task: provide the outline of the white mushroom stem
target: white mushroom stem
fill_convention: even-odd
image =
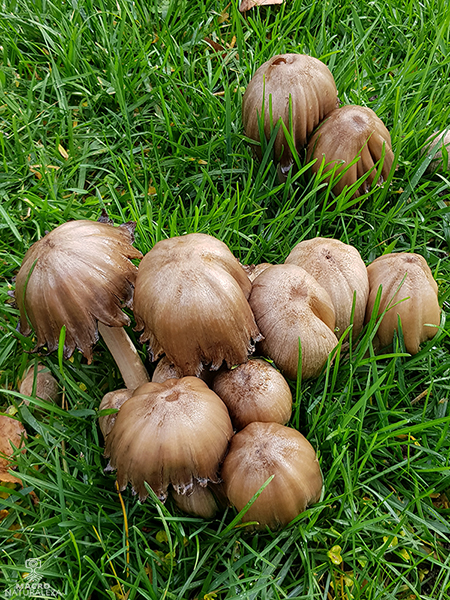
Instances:
[[[140,358],[134,345],[123,327],[110,327],[98,321],[98,330],[112,355],[119,369],[127,388],[132,390],[149,381],[149,376]]]

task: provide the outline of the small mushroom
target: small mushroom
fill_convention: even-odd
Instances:
[[[191,234],[159,241],[140,263],[135,289],[134,308],[137,330],[145,329],[140,340],[148,343],[151,357],[155,361],[163,352],[181,374],[199,376],[205,365],[210,364],[210,370],[217,370],[224,360],[229,367],[245,362],[254,349],[254,345],[261,337],[247,299],[251,290],[251,284],[244,270],[225,244],[212,236],[201,234]]]
[[[279,371],[278,371],[266,361],[261,359],[250,359],[247,363],[240,365],[233,369],[224,371],[216,376],[213,382],[213,389],[222,400],[228,408],[233,425],[238,430],[242,429],[248,424],[255,421],[264,422],[273,422],[285,424],[289,421],[292,409],[292,395],[288,384]]]
[[[57,402],[59,397],[59,386],[57,381],[53,376],[45,365],[38,363],[29,368],[27,373],[20,385],[19,392],[25,396],[38,398],[45,401],[52,402]],[[29,400],[24,400],[25,404],[29,406]]]
[[[428,167],[427,171],[434,171],[436,168],[441,170],[444,165],[442,151],[443,147],[445,147],[448,154],[446,170],[450,170],[450,131],[444,131],[446,130],[432,134],[427,140],[424,150],[425,153],[431,153],[438,145],[440,148],[434,156]]]
[[[371,109],[365,107],[349,105],[333,110],[320,125],[308,143],[307,152],[307,161],[316,160],[312,167],[312,172],[317,173],[322,165],[322,159],[325,163],[324,172],[332,171],[337,164],[336,175],[347,169],[340,180],[333,184],[333,193],[338,196],[345,188],[350,186],[366,174],[370,173],[353,196],[355,197],[368,192],[377,174],[376,163],[381,160],[384,148],[384,160],[379,181],[379,185],[387,180],[395,158],[391,148],[391,140],[389,132],[383,123]],[[351,167],[347,168],[357,157],[358,159]]]
[[[148,379],[148,375],[131,341],[123,328],[131,322],[122,309],[122,303],[131,307],[133,290],[137,269],[131,260],[142,257],[141,253],[132,246],[135,224],[129,223],[114,228],[110,223],[82,220],[64,223],[33,244],[26,254],[16,280],[15,298],[20,312],[19,329],[23,335],[29,335],[34,328],[37,339],[35,351],[44,346],[52,353],[58,346],[61,329],[65,326],[64,358],[69,358],[75,349],[79,349],[90,363],[92,359],[92,347],[100,333],[117,363],[127,387],[133,389]]]
[[[256,521],[258,530],[267,527],[274,529],[285,526],[309,506],[320,499],[323,483],[320,467],[314,449],[302,434],[295,430],[279,424],[253,422],[233,437],[228,454],[223,464],[221,472],[227,497],[238,511],[242,510],[272,475],[274,479],[269,483],[249,509],[244,517],[246,522]]]
[[[140,386],[120,408],[114,425],[106,440],[105,456],[110,458],[106,471],[117,469],[117,482],[122,491],[129,481],[141,500],[147,498],[146,481],[162,501],[166,499],[170,485],[180,494],[191,494],[195,481],[204,487],[210,482],[217,483],[219,466],[226,452],[229,440],[233,433],[229,414],[223,402],[202,380],[194,377],[185,377],[181,379],[171,379],[161,383],[148,383]]]
[[[121,407],[126,401],[130,399],[134,392],[135,391],[124,387],[124,389],[120,389],[109,392],[103,397],[99,407],[99,412],[105,410],[115,409],[119,411]],[[110,413],[99,417],[99,426],[105,440],[111,431],[115,423],[118,412],[112,412]]]
[[[202,486],[194,481],[192,493],[188,495],[179,494],[173,489],[171,489],[171,496],[177,507],[182,511],[193,516],[197,516],[206,519],[212,519],[220,508],[226,506],[226,499],[222,488],[222,484],[215,484],[209,483],[207,487]]]
[[[398,328],[398,318],[400,317],[406,351],[415,355],[418,351],[421,343],[435,336],[440,322],[440,314],[441,310],[438,301],[438,288],[427,262],[422,256],[412,253],[391,253],[379,257],[367,267],[370,287],[366,316],[366,321],[370,320],[380,285],[382,289],[378,316],[388,309],[382,319],[377,331],[377,337],[381,347],[387,347],[393,342],[394,333]]]
[[[259,274],[263,272],[264,270],[270,266],[271,266],[271,263],[258,263],[260,264],[242,265],[242,266],[245,271],[247,274],[250,281],[253,282]]]
[[[366,267],[357,249],[338,240],[318,237],[298,243],[287,257],[286,264],[294,264],[306,270],[329,294],[335,310],[336,318],[336,335],[340,338],[351,322],[354,293],[356,295],[353,322],[353,336],[357,336],[363,329],[367,301],[369,292],[369,285]]]
[[[21,448],[26,438],[26,432],[21,422],[7,415],[0,415],[0,482],[9,483],[21,483],[19,479],[7,471],[15,466],[10,458],[14,454],[15,448]]]
[[[304,147],[310,135],[324,117],[338,106],[337,91],[333,76],[324,63],[313,57],[300,54],[284,54],[275,56],[259,67],[249,84],[243,97],[242,108],[242,116],[245,133],[251,140],[260,141],[259,122],[262,118],[265,139],[270,139],[273,128],[280,118],[289,132],[291,130],[290,117],[292,113],[292,131],[297,152]],[[286,176],[293,163],[293,156],[281,127],[275,139],[274,150],[274,158],[280,165],[282,175]],[[255,147],[257,155],[261,159],[261,148]]]
[[[271,265],[253,281],[252,293],[249,300],[259,328],[265,339],[259,344],[262,354],[271,358],[286,377],[295,380],[297,376],[299,355],[299,337],[301,342],[302,354],[301,366],[303,379],[318,377],[330,354],[339,341],[333,332],[335,327],[335,311],[329,295],[316,281],[312,276],[303,269],[293,264]]]

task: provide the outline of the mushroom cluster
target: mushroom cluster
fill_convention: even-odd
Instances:
[[[311,170],[313,174],[330,172],[328,180],[333,182],[333,191],[336,195],[360,182],[353,194],[355,198],[369,191],[372,183],[382,184],[388,177],[394,162],[390,135],[384,124],[370,108],[350,105],[339,108],[336,85],[330,70],[320,61],[310,56],[299,54],[276,55],[258,68],[248,85],[242,102],[242,116],[245,133],[254,143],[257,156],[262,159],[261,146],[265,140],[269,141],[276,126],[281,120],[274,142],[274,160],[279,166],[280,179],[284,180],[295,162],[293,156],[294,149],[286,137],[286,131],[292,135],[292,142],[300,160],[301,152],[306,146],[306,162],[314,161]],[[377,176],[377,165],[382,162],[381,173]]]
[[[114,228],[113,224],[84,221],[64,224],[30,247],[17,278],[16,299],[20,309],[22,332],[37,331],[37,348],[55,349],[60,338],[58,328],[66,327],[65,356],[69,356],[77,346],[89,362],[101,323],[106,324],[106,337],[113,340],[130,318],[121,310],[123,304],[134,311],[137,330],[143,330],[140,341],[147,342],[151,361],[160,360],[151,381],[130,339],[112,345],[127,388],[108,392],[101,402],[99,424],[105,439],[106,472],[116,470],[120,490],[129,484],[142,501],[151,489],[163,502],[170,495],[179,509],[208,518],[228,502],[240,510],[253,502],[245,518],[258,528],[284,526],[321,497],[322,475],[314,449],[300,433],[286,426],[291,416],[292,395],[285,377],[292,380],[319,376],[340,338],[351,333],[355,341],[376,305],[379,313],[378,336],[380,347],[391,343],[400,322],[407,351],[417,353],[419,344],[436,333],[440,315],[436,284],[423,257],[412,254],[383,255],[367,268],[355,248],[338,240],[319,238],[298,242],[282,265],[242,266],[223,242],[205,234],[192,234],[159,241],[136,267],[130,260],[141,256],[131,245],[133,224]],[[63,289],[55,305],[51,289],[62,280]],[[35,389],[43,370],[36,366],[30,388]],[[82,265],[89,264],[87,271],[81,278]],[[70,265],[70,278],[61,275]],[[255,351],[266,359],[251,357]]]

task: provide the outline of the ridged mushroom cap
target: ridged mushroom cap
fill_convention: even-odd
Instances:
[[[223,402],[203,381],[194,377],[167,380],[163,383],[147,383],[135,390],[133,396],[122,405],[106,441],[105,456],[110,458],[107,471],[117,469],[117,479],[120,489],[124,489],[129,481],[141,500],[148,496],[145,481],[163,501],[167,496],[169,484],[173,486],[177,493],[190,494],[195,482],[205,486],[209,481],[218,482],[218,470],[233,432],[228,412]]]
[[[316,281],[312,276],[303,269],[293,264],[271,265],[253,281],[252,293],[249,300],[259,328],[265,339],[259,344],[262,354],[271,358],[288,379],[296,379],[298,367],[298,337],[301,341],[302,351],[302,378],[306,379],[318,376],[326,362],[329,354],[337,344],[338,340],[333,332],[335,325],[335,311],[329,295]]]
[[[336,239],[318,237],[313,239],[302,241],[296,245],[286,259],[286,264],[294,264],[306,270],[329,294],[335,310],[336,320],[337,337],[341,337],[345,330],[350,325],[354,292],[356,296],[353,324],[353,335],[357,336],[363,328],[367,301],[369,292],[369,285],[366,267],[357,249]]]
[[[268,479],[274,474],[273,479],[266,487],[244,516],[245,522],[258,521],[258,528],[268,527],[275,529],[286,525],[305,510],[307,506],[316,502],[320,499],[323,482],[319,464],[314,449],[302,434],[291,428],[275,423],[255,423],[250,424],[232,438],[228,454],[223,464],[221,472],[227,497],[238,511],[242,510]]]
[[[33,244],[26,254],[16,279],[15,299],[20,311],[19,329],[24,336],[31,333],[31,324],[37,335],[36,349],[46,345],[50,353],[57,348],[61,329],[65,324],[66,330],[64,349],[64,357],[69,358],[77,347],[90,362],[92,358],[92,345],[98,340],[97,321],[112,327],[129,325],[129,317],[121,310],[122,304],[131,305],[134,281],[138,270],[130,259],[141,258],[141,253],[131,245],[134,238],[134,224],[130,223],[115,227],[107,223],[82,220],[64,223]]]
[[[251,359],[246,363],[238,366],[231,370],[225,370],[217,375],[213,382],[213,389],[226,405],[229,411],[233,425],[238,430],[242,429],[251,422],[273,422],[284,424],[288,422],[291,416],[292,406],[292,396],[289,385],[281,373],[263,359]]]
[[[125,402],[133,395],[134,391],[128,388],[124,388],[109,392],[104,395],[99,407],[99,412],[104,410],[115,409],[118,411]],[[112,413],[99,417],[99,426],[105,440],[111,431],[115,423],[118,412]]]
[[[262,109],[264,103],[264,133],[267,140],[271,138],[271,122],[270,115],[272,112],[272,125],[275,127],[280,117],[289,132],[290,128],[290,97],[292,101],[292,123],[295,146],[298,151],[306,144],[309,136],[325,116],[338,106],[337,91],[333,76],[324,63],[313,57],[300,54],[285,54],[274,56],[258,68],[249,84],[243,97],[242,110],[243,125],[248,138],[260,142],[258,115],[262,115]],[[274,156],[276,161],[280,161],[282,172],[286,173],[294,162],[282,128],[279,129],[274,146]],[[256,152],[261,159],[260,147],[256,147]]]
[[[243,125],[248,138],[260,142],[258,115],[263,116],[264,132],[267,141],[271,136],[271,113],[273,128],[280,118],[290,132],[290,97],[292,106],[292,125],[294,142],[297,150],[303,148],[314,129],[325,116],[338,106],[337,91],[333,76],[324,63],[313,57],[300,54],[285,54],[274,56],[258,68],[249,84],[243,97],[242,110]],[[292,154],[281,127],[274,143],[274,159],[280,162],[282,173],[286,174],[293,163]],[[261,158],[260,148],[256,147],[257,155]]]
[[[251,283],[238,261],[224,243],[211,236],[203,234],[191,234],[159,241],[140,263],[136,284],[134,303],[137,330],[144,329],[140,341],[148,342],[150,355],[155,361],[163,352],[183,375],[200,375],[204,365],[211,363],[211,370],[217,370],[224,360],[230,366],[243,363],[254,349],[254,343],[261,337],[247,299],[251,290]]]
[[[370,287],[366,316],[366,322],[371,317],[379,287],[382,286],[381,300],[378,314],[382,313],[388,305],[393,307],[387,311],[382,320],[377,331],[377,337],[381,346],[385,347],[393,343],[394,331],[398,331],[398,316],[400,316],[406,350],[412,354],[417,354],[421,343],[434,337],[440,322],[440,315],[441,311],[438,301],[438,288],[427,262],[422,256],[412,253],[391,253],[379,257],[367,267]]]
[[[366,173],[373,169],[369,176],[355,193],[354,198],[368,192],[377,172],[373,167],[381,159],[384,146],[385,155],[379,183],[387,180],[394,160],[394,156],[391,146],[391,140],[389,132],[383,123],[370,108],[350,105],[333,110],[321,124],[308,143],[307,152],[307,161],[317,159],[311,169],[316,174],[321,167],[323,156],[326,164],[333,163],[325,167],[324,172],[331,171],[337,163],[336,175],[343,171],[356,157],[360,156],[359,160],[346,171],[340,180],[333,185],[333,191],[337,196],[342,192],[345,186],[351,186]]]

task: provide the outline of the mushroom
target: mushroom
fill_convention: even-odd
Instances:
[[[120,389],[109,392],[103,397],[99,407],[99,412],[106,410],[116,409],[117,412],[110,412],[110,413],[99,417],[99,426],[105,440],[111,431],[115,423],[118,412],[123,404],[130,399],[133,394],[134,390],[126,388],[124,389]]]
[[[140,386],[120,408],[114,425],[106,440],[105,456],[110,458],[106,472],[116,469],[119,488],[123,490],[129,481],[141,500],[148,496],[145,481],[162,501],[167,498],[169,484],[180,494],[190,494],[196,482],[204,487],[210,482],[217,483],[219,466],[226,452],[229,440],[233,433],[229,414],[223,402],[202,380],[194,377],[185,377],[181,379],[170,379],[162,383],[148,383]]]
[[[36,363],[29,368],[27,373],[20,385],[19,391],[22,395],[30,397],[35,397],[48,402],[57,402],[59,395],[59,386],[57,381],[46,366],[40,363]],[[29,400],[24,400],[25,404],[29,406]]]
[[[263,272],[264,270],[270,266],[271,266],[271,263],[258,263],[260,264],[242,265],[242,266],[246,273],[250,281],[253,282],[259,274]]]
[[[258,530],[267,527],[274,529],[284,526],[305,510],[307,506],[316,502],[320,499],[323,483],[320,467],[314,449],[302,434],[291,428],[275,423],[265,423],[253,422],[233,437],[228,454],[223,464],[221,473],[227,498],[240,512],[272,475],[273,478],[245,514],[245,522],[256,521]]]
[[[438,301],[438,288],[427,262],[422,256],[412,253],[391,253],[379,257],[367,267],[370,287],[366,316],[367,323],[373,313],[376,297],[381,286],[381,296],[378,315],[380,315],[387,309],[379,325],[377,332],[377,339],[382,348],[388,346],[393,342],[394,332],[398,330],[398,321],[400,317],[406,351],[415,355],[419,350],[419,345],[423,342],[434,337],[440,322],[440,314],[441,310]]]
[[[356,295],[353,319],[353,336],[357,336],[363,328],[367,301],[369,292],[369,284],[366,266],[356,248],[338,240],[318,237],[298,243],[287,257],[286,264],[294,264],[306,270],[329,294],[335,310],[337,337],[341,337],[352,321],[352,312],[354,293]]]
[[[394,157],[391,147],[391,140],[389,132],[383,123],[371,109],[359,106],[347,105],[332,111],[320,125],[308,143],[307,152],[307,162],[316,159],[311,169],[316,174],[321,168],[324,159],[325,163],[324,172],[332,171],[336,166],[335,176],[345,171],[339,181],[333,183],[333,194],[338,195],[347,187],[354,185],[358,179],[369,173],[368,176],[354,194],[354,198],[368,192],[377,174],[376,163],[381,160],[384,148],[384,160],[380,177],[377,183],[381,184],[387,179],[393,165]]]
[[[293,140],[297,151],[304,147],[310,135],[324,117],[338,106],[337,91],[333,76],[324,63],[313,57],[300,54],[285,54],[274,56],[258,68],[250,82],[243,97],[242,108],[242,118],[246,136],[256,142],[260,141],[259,122],[261,118],[265,137],[268,141],[280,117],[288,131],[291,131],[290,114],[292,114],[292,126]],[[274,158],[280,165],[282,175],[286,176],[294,162],[293,156],[281,126],[274,142]],[[261,149],[259,145],[255,149],[260,160],[262,156]]]
[[[142,257],[141,253],[132,246],[135,224],[129,223],[115,227],[108,223],[83,220],[64,223],[33,244],[26,254],[16,280],[15,298],[20,311],[19,329],[23,335],[29,335],[34,328],[37,338],[35,351],[44,346],[51,352],[57,348],[61,330],[65,326],[64,358],[69,358],[77,347],[90,363],[92,359],[92,346],[97,340],[100,333],[112,354],[121,372],[127,387],[134,388],[148,380],[148,375],[131,341],[123,328],[131,322],[121,308],[122,303],[131,307],[133,290],[137,269],[131,260]]]
[[[443,160],[442,150],[445,146],[447,153],[447,161],[446,170],[450,170],[450,130],[446,130],[432,134],[427,140],[424,150],[424,153],[431,153],[438,145],[441,148],[434,154],[434,158],[429,165],[427,170],[430,171],[437,169],[441,170],[444,165]]]
[[[226,506],[226,499],[221,484],[215,484],[209,483],[207,487],[202,486],[194,481],[192,492],[190,495],[177,494],[174,489],[171,489],[171,496],[177,507],[182,511],[188,514],[206,519],[212,519],[220,507]]]
[[[21,422],[7,415],[0,415],[0,482],[9,483],[21,483],[19,479],[8,472],[8,469],[12,469],[14,465],[11,460],[11,457],[14,453],[15,448],[21,448],[26,437],[26,432]]]
[[[262,354],[271,358],[288,379],[297,379],[300,337],[302,351],[301,370],[302,378],[306,379],[318,376],[326,362],[329,354],[337,344],[338,340],[333,332],[335,325],[335,311],[329,295],[316,281],[312,276],[303,269],[293,264],[271,265],[255,279],[249,301],[259,328],[265,339],[259,344]]]
[[[254,352],[254,345],[261,337],[247,299],[251,290],[251,284],[244,270],[225,244],[214,237],[203,234],[191,234],[159,241],[140,263],[135,289],[134,308],[137,330],[145,329],[140,340],[148,343],[150,356],[154,362],[163,352],[182,375],[199,375],[206,364],[210,364],[210,370],[217,370],[224,360],[229,367],[246,361],[249,353]]]
[[[152,377],[151,381],[157,383],[162,383],[168,379],[181,378],[182,374],[178,368],[170,362],[171,361],[165,356],[159,360]],[[209,385],[212,381],[214,374],[210,371],[206,369],[203,369],[200,374],[199,377],[203,380]]]
[[[292,395],[288,384],[280,372],[263,359],[251,359],[246,363],[229,370],[224,371],[216,376],[213,382],[213,390],[223,401],[228,408],[233,425],[238,431],[250,423],[255,421],[264,422],[276,422],[284,425],[289,421],[292,409]]]

